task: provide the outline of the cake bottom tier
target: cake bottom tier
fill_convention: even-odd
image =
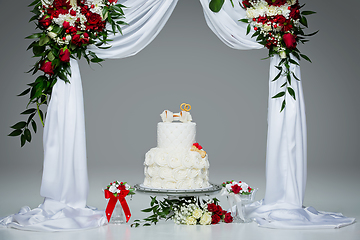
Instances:
[[[150,188],[167,189],[195,189],[206,188],[210,186],[209,181],[209,163],[207,154],[203,159],[198,152],[187,150],[178,150],[163,148],[152,148],[146,153],[144,165],[145,165],[144,169],[145,179],[143,185]]]

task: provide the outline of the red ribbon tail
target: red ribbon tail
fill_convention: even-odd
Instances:
[[[125,214],[126,220],[126,222],[128,222],[131,216],[130,210],[128,205],[125,199],[126,198],[123,198],[119,199],[120,202]]]
[[[107,206],[106,211],[105,211],[108,222],[110,222],[110,219],[114,210],[116,204],[118,199],[114,197],[112,198],[110,198]]]

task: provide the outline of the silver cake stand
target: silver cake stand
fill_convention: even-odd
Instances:
[[[150,195],[153,196],[160,196],[177,197],[181,197],[202,196],[208,196],[216,194],[220,192],[222,188],[221,186],[210,183],[211,186],[207,188],[199,189],[180,190],[172,189],[160,189],[150,188],[146,187],[141,184],[135,184],[134,187],[135,188],[137,192]]]

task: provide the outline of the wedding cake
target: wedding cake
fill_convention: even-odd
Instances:
[[[196,130],[196,123],[192,122],[192,118],[190,114],[191,106],[183,103],[180,107],[182,111],[175,114],[166,109],[161,115],[162,121],[157,124],[157,147],[150,149],[145,156],[144,169],[145,179],[143,185],[148,188],[171,189],[197,189],[209,187],[209,163],[207,154],[198,143],[195,142]]]

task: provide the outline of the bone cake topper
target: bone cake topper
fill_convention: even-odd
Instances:
[[[189,111],[191,110],[191,106],[190,104],[182,103],[180,106],[181,111],[178,113],[174,113],[168,110],[164,110],[160,115],[162,119],[163,122],[167,122],[170,123],[174,121],[180,121],[184,123],[187,123],[192,121],[192,119],[191,115]]]

